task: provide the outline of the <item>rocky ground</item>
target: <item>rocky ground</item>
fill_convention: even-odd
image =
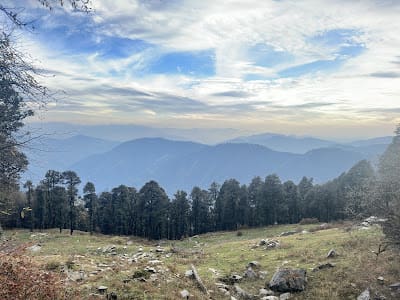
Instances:
[[[80,231],[70,237],[67,232],[60,234],[55,230],[31,233],[24,230],[6,231],[5,239],[0,246],[3,260],[15,250],[21,251],[46,272],[59,274],[65,287],[70,290],[80,299],[260,299],[268,300],[295,299],[360,299],[400,299],[400,256],[393,248],[386,249],[378,219],[370,219],[358,224],[349,223],[333,224],[286,225],[229,232],[215,233],[196,236],[180,241],[149,241],[132,237],[92,235]]]

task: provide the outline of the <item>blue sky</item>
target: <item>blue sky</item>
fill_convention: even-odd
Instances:
[[[250,132],[272,132],[344,138],[389,134],[400,120],[398,115],[400,90],[400,39],[399,2],[371,0],[359,1],[329,0],[325,1],[309,0],[258,1],[254,0],[192,1],[135,0],[127,1],[93,0],[94,11],[89,14],[74,13],[67,9],[59,8],[49,12],[32,1],[24,12],[27,18],[37,19],[34,32],[23,35],[22,45],[48,74],[55,74],[42,79],[51,89],[65,91],[65,97],[49,106],[44,120],[85,124],[137,124],[160,127],[194,128],[233,128]]]

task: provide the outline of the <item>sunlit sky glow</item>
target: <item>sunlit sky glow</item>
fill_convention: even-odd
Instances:
[[[88,15],[57,9],[50,13],[32,0],[23,16],[37,19],[35,32],[21,34],[22,47],[31,53],[48,75],[41,80],[52,89],[66,91],[66,96],[50,106],[44,116],[45,121],[60,121],[85,124],[139,124],[160,127],[190,128],[195,127],[235,128],[255,132],[271,132],[346,138],[374,136],[390,134],[400,119],[400,1],[296,0],[291,1],[229,0],[178,1],[174,0],[93,0],[94,12]]]

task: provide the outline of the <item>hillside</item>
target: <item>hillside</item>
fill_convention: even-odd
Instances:
[[[322,182],[336,177],[347,170],[358,161],[370,157],[358,152],[337,148],[329,148],[314,150],[302,155],[285,152],[278,152],[259,145],[247,144],[222,144],[214,146],[210,146],[189,142],[181,142],[162,139],[140,139],[124,143],[106,153],[94,155],[82,160],[71,166],[79,175],[83,181],[93,181],[100,191],[122,184],[139,187],[149,180],[156,180],[171,195],[179,189],[190,191],[192,187],[197,186],[207,189],[213,181],[220,183],[233,177],[243,183],[249,183],[253,177],[258,176],[264,177],[269,174],[276,173],[284,180],[298,181],[304,176],[313,177],[316,182]]]
[[[282,225],[236,232],[227,232],[213,233],[197,236],[180,241],[162,241],[158,243],[131,237],[92,235],[80,232],[71,237],[66,233],[59,234],[54,230],[30,233],[23,230],[7,231],[8,244],[16,247],[22,243],[27,243],[23,252],[15,255],[29,256],[38,268],[65,279],[72,299],[104,299],[99,295],[98,286],[106,286],[108,294],[114,293],[120,299],[182,299],[181,292],[187,290],[191,299],[207,299],[193,279],[185,276],[186,271],[195,266],[203,282],[213,299],[231,299],[230,295],[242,300],[234,286],[229,283],[229,278],[236,278],[236,284],[247,293],[254,295],[254,299],[261,299],[260,289],[269,289],[268,284],[277,268],[302,268],[306,270],[308,280],[304,291],[292,294],[291,299],[354,299],[367,288],[371,288],[371,294],[376,293],[389,299],[396,299],[397,295],[387,286],[399,280],[399,257],[389,249],[377,258],[371,251],[376,251],[382,237],[380,226],[358,227],[349,223],[342,224]],[[313,268],[330,262],[333,267],[312,272]],[[4,259],[1,252],[9,251],[8,262],[12,257],[12,249],[0,247],[0,259]],[[260,245],[261,240],[278,242],[276,247]],[[254,262],[252,270],[254,274],[244,277],[249,262]],[[326,257],[330,249],[335,249],[337,256],[333,258]],[[280,236],[281,232],[295,231],[289,236]],[[382,283],[376,279],[383,275]]]

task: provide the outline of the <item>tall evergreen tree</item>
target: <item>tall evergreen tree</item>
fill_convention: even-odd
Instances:
[[[75,207],[75,199],[77,195],[78,189],[77,191],[77,187],[81,182],[81,181],[77,174],[73,171],[66,171],[62,173],[62,177],[63,181],[66,186],[67,190],[69,205],[69,214],[70,230],[70,234],[72,235],[74,230],[75,214],[76,216]]]

